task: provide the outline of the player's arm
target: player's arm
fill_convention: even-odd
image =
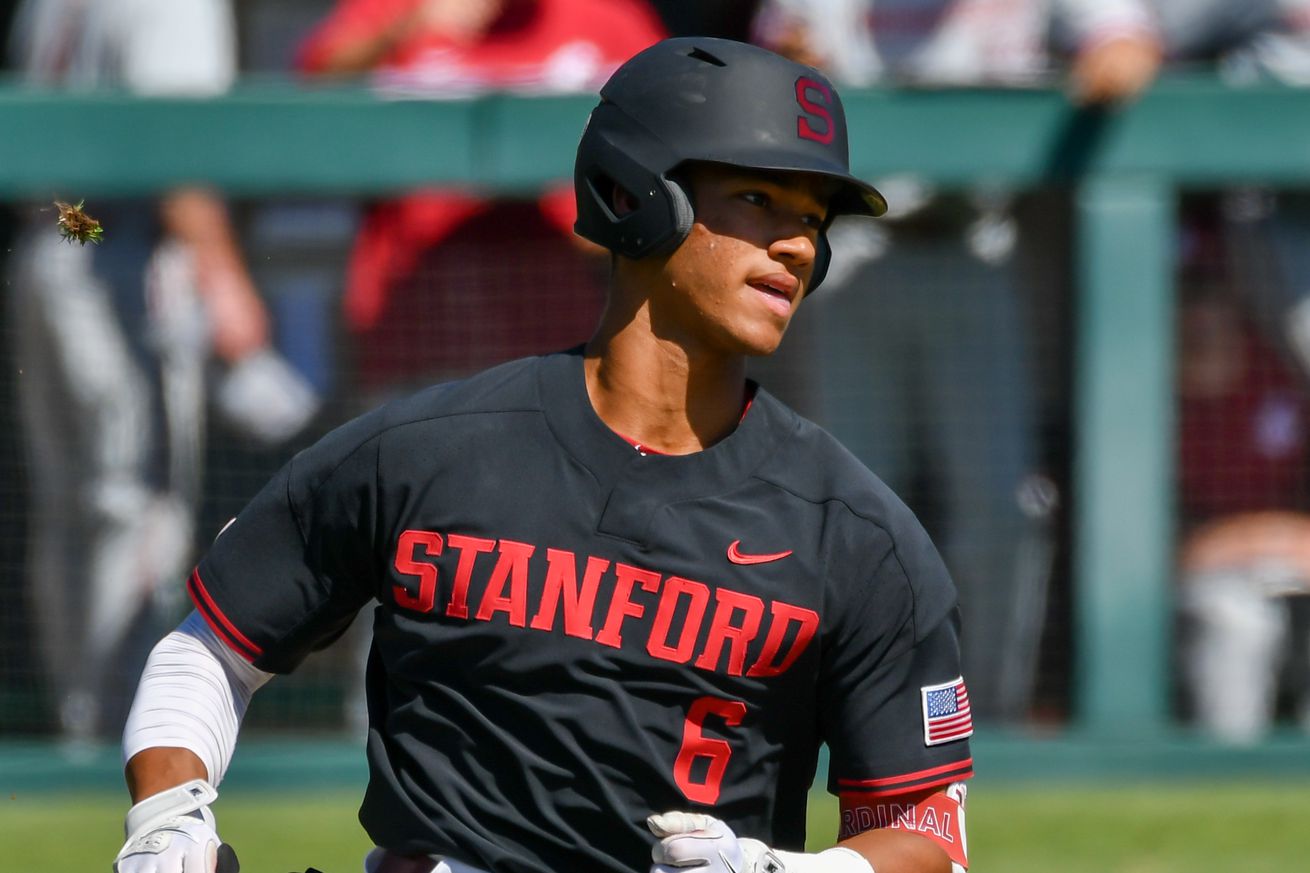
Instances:
[[[196,779],[208,781],[207,768],[201,759],[189,749],[174,747],[150,747],[137,752],[127,763],[125,770],[126,782],[133,804],[171,788]]]
[[[191,255],[196,286],[203,300],[211,325],[211,336],[215,353],[226,363],[235,363],[264,348],[269,344],[269,322],[266,310],[249,273],[225,204],[217,194],[201,187],[183,187],[169,192],[162,199],[160,207],[161,220],[168,236],[181,242]]]
[[[963,870],[963,866],[955,866],[943,846],[932,839],[910,831],[881,828],[872,829],[839,843],[837,848],[857,853],[875,873],[950,873]],[[803,873],[807,869],[817,873],[827,873],[829,867],[796,867],[796,873]]]
[[[820,11],[805,3],[799,3],[794,0],[766,0],[758,6],[752,24],[752,41],[795,61],[834,73],[830,66],[832,59],[814,25],[815,16],[821,15],[842,14],[846,9],[835,10],[830,7]]]
[[[954,782],[945,786],[914,791],[870,796],[843,792],[841,799],[841,841],[838,845],[859,852],[878,873],[896,870],[953,872],[960,873],[968,868],[965,804],[968,790],[963,782]]]
[[[480,40],[499,14],[499,4],[485,0],[414,0],[407,2],[384,4],[347,0],[335,8],[308,38],[299,51],[298,66],[305,73],[321,75],[359,75],[374,69],[385,62],[409,42],[425,35],[442,36],[456,44],[468,44]]]
[[[672,812],[651,816],[647,825],[659,840],[653,848],[651,873],[685,873],[688,869],[703,873],[963,873],[967,868],[964,828],[964,786],[956,783],[945,789],[888,797],[873,805],[853,805],[843,798],[843,832],[854,823],[867,823],[867,828],[842,840],[835,847],[816,853],[791,852],[774,849],[757,840],[738,836],[723,821],[702,813]]]
[[[121,57],[124,84],[135,93],[148,96],[214,97],[229,90],[237,77],[237,38],[235,18],[227,0],[194,0],[184,3],[153,4],[147,14],[124,10],[130,24],[123,25]],[[181,243],[191,255],[195,282],[210,315],[215,352],[230,364],[268,344],[268,317],[248,272],[222,199],[213,191],[197,185],[185,185],[166,192],[160,197],[159,218],[165,235]]]
[[[1162,62],[1163,50],[1153,14],[1143,0],[1058,0],[1053,7],[1054,15],[1065,24],[1073,43],[1069,48],[1073,56],[1070,78],[1072,97],[1079,105],[1107,104],[1134,99],[1155,80]]]
[[[338,76],[363,74],[373,69],[400,45],[412,37],[419,23],[417,8],[412,12],[385,22],[369,22],[375,26],[367,30],[356,29],[352,31],[332,20],[313,34],[300,51],[298,65],[303,71],[312,75]]]
[[[182,873],[186,871],[236,871],[235,855],[219,838],[210,805],[218,797],[214,786],[220,783],[235,750],[239,726],[253,693],[271,677],[231,651],[195,612],[155,646],[145,667],[124,732],[127,783],[133,802],[125,823],[126,841],[114,863],[115,873]]]
[[[253,693],[276,673],[291,672],[306,656],[340,636],[375,590],[372,538],[355,532],[377,527],[378,435],[387,422],[385,409],[339,427],[289,460],[215,540],[186,584],[196,611],[155,646],[144,669],[124,733],[124,755],[135,802],[128,816],[129,839],[117,862],[118,873],[212,873],[211,853],[221,849],[210,806],[235,750],[239,728]]]

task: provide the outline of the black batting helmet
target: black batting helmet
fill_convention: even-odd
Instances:
[[[822,73],[759,47],[725,39],[690,37],[660,41],[624,63],[601,89],[599,105],[592,111],[578,148],[574,179],[578,213],[575,229],[579,235],[624,256],[635,258],[672,251],[688,235],[693,222],[693,205],[673,172],[686,162],[711,162],[752,169],[808,173],[834,180],[838,187],[829,204],[828,221],[840,214],[882,215],[887,203],[874,187],[850,175],[845,114],[835,88]],[[819,286],[831,257],[825,233],[821,233],[810,289]],[[620,217],[613,212],[611,196],[616,185],[636,198],[638,208]]]

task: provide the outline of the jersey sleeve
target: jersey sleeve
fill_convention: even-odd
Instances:
[[[256,667],[271,673],[289,672],[309,653],[328,644],[345,630],[359,609],[374,596],[377,570],[373,556],[378,504],[377,467],[380,413],[374,413],[339,428],[293,458],[252,500],[217,538],[188,581],[188,591],[197,609],[222,640]]]
[[[836,636],[825,657],[821,719],[824,737],[831,751],[828,790],[844,797],[852,793],[869,796],[902,794],[955,783],[973,774],[968,738],[973,731],[966,686],[961,675],[959,644],[960,622],[954,587],[934,547],[916,523],[910,534],[885,550],[867,583],[848,592],[841,606]]]

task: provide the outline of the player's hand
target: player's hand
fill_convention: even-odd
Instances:
[[[200,276],[201,291],[209,322],[211,343],[215,354],[224,362],[233,364],[268,347],[270,340],[270,319],[263,302],[244,267],[236,264],[213,265]]]
[[[193,781],[149,797],[132,807],[127,816],[126,829],[130,836],[114,860],[113,873],[238,873],[239,865],[234,851],[218,837],[214,815],[208,807],[218,793],[202,779]]]
[[[423,0],[414,8],[412,30],[425,34],[438,34],[458,43],[473,43],[483,38],[488,30],[504,10],[505,0]]]
[[[169,818],[149,831],[130,841],[124,846],[114,864],[114,873],[237,873],[239,866],[234,852],[229,845],[222,843],[212,825],[202,819],[185,816]]]
[[[647,826],[659,840],[653,847],[651,873],[680,873],[690,869],[702,873],[782,873],[784,867],[771,850],[758,840],[737,837],[727,823],[707,814],[672,811],[647,817]]]
[[[827,67],[829,60],[818,48],[810,27],[799,21],[790,21],[779,27],[772,43],[769,47],[777,53],[796,62],[820,69]]]
[[[1075,103],[1085,106],[1109,104],[1133,99],[1153,82],[1161,65],[1162,56],[1159,43],[1151,37],[1124,35],[1088,46],[1079,52],[1071,71],[1072,97]]]

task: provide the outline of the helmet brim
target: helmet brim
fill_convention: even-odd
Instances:
[[[712,156],[691,158],[683,161],[679,166],[689,163],[713,163],[737,169],[756,170],[765,172],[796,173],[820,177],[834,183],[836,188],[829,203],[829,218],[841,215],[860,215],[878,217],[887,213],[887,203],[882,193],[872,185],[856,177],[835,164],[830,165],[814,161],[807,155],[791,155],[774,150],[736,156],[731,158]]]

